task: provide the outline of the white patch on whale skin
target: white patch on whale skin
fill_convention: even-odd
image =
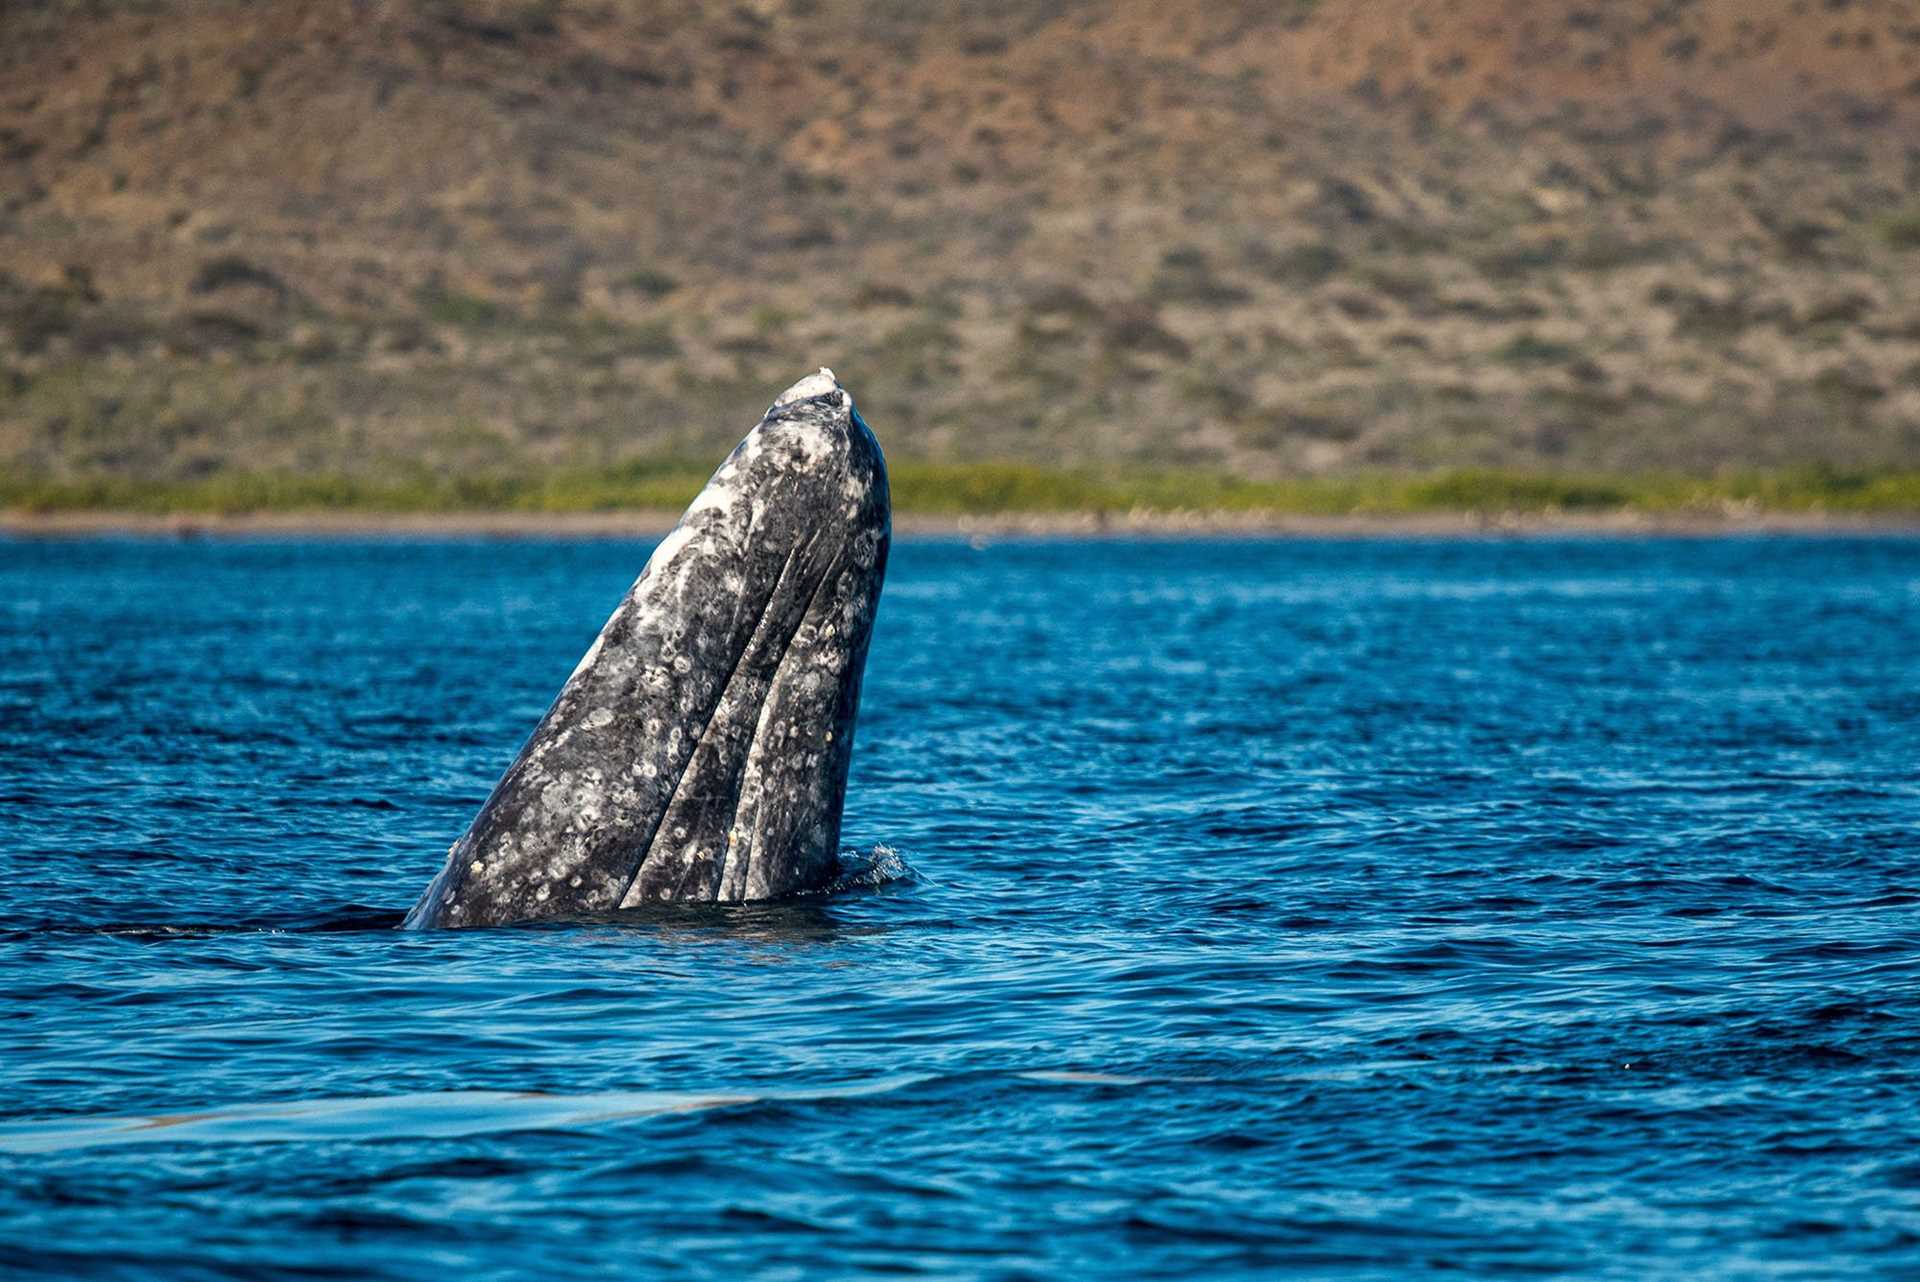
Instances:
[[[687,524],[683,522],[668,534],[655,549],[650,558],[642,575],[653,571],[657,567],[664,567],[695,537],[695,531]]]
[[[824,395],[840,390],[840,386],[832,371],[823,365],[818,372],[802,378],[777,397],[773,403],[776,408],[801,400]]]
[[[838,471],[845,466],[845,439],[832,420],[823,422],[811,414],[769,422],[756,430],[747,440],[751,443],[766,434],[766,446],[773,451],[782,468],[797,469],[804,472]]]
[[[720,476],[716,476],[694,499],[682,516],[682,523],[694,515],[711,510],[729,511],[737,496],[735,490]]]
[[[569,682],[576,678],[592,664],[602,651],[604,639],[604,628],[602,635],[597,637],[576,666],[569,678]]]

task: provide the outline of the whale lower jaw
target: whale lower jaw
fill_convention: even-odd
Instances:
[[[675,902],[736,902],[777,897],[825,885],[834,874],[861,677],[890,542],[890,512],[883,456],[847,394],[825,370],[794,384],[730,455],[651,558],[406,920],[409,926],[468,926]]]
[[[829,881],[835,868],[840,814],[833,778],[844,778],[845,766],[833,757],[850,755],[852,724],[839,721],[836,684],[819,674],[821,632],[832,627],[823,614],[821,593],[844,546],[823,555],[817,538],[792,553],[711,719],[702,732],[653,839],[639,860],[619,907],[678,901],[740,902],[775,897]],[[810,574],[805,566],[825,556],[829,572]],[[811,580],[818,585],[810,594],[795,589]],[[777,600],[799,607],[774,609]]]

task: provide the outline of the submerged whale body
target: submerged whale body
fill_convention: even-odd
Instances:
[[[890,545],[890,500],[879,444],[830,370],[824,369],[787,389],[725,461],[649,561],[408,917],[410,927],[473,926],[672,902],[734,902],[770,898],[823,886],[833,877],[862,672]]]

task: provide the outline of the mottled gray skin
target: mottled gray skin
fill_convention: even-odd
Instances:
[[[877,442],[829,370],[789,388],[726,460],[650,560],[409,916],[410,927],[476,926],[669,902],[735,902],[770,898],[819,887],[833,877],[863,667],[890,544],[890,501],[884,463]]]

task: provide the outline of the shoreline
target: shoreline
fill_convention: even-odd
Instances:
[[[1768,535],[1892,535],[1920,537],[1920,515],[1872,515],[1805,512],[1651,513],[1628,510],[1592,513],[1459,511],[1406,514],[1309,515],[1254,511],[1135,511],[1122,513],[1060,511],[931,516],[895,515],[895,534],[909,538],[1274,537],[1278,538],[1453,537],[1465,538],[1582,536],[1693,537]],[[140,537],[185,539],[258,537],[406,539],[473,538],[524,539],[658,538],[672,528],[681,513],[659,508],[573,513],[488,512],[430,513],[379,513],[318,510],[224,514],[163,514],[84,510],[57,512],[0,511],[0,537],[23,539]]]

